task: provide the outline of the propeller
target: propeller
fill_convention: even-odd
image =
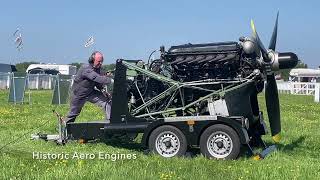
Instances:
[[[282,53],[275,52],[277,38],[278,20],[279,12],[278,12],[274,28],[268,49],[266,49],[260,39],[255,27],[253,20],[251,20],[251,26],[253,33],[253,38],[260,52],[263,59],[262,63],[265,69],[266,75],[265,98],[266,102],[267,112],[269,120],[271,132],[272,137],[275,142],[279,142],[281,138],[280,134],[281,130],[280,109],[279,101],[278,92],[277,86],[273,70],[285,69],[289,69],[295,67],[298,61],[297,57],[294,53],[290,52]]]
[[[274,52],[276,47],[277,36],[278,22],[279,13],[278,11],[275,24],[272,36],[270,40],[269,47],[270,50],[271,48]]]

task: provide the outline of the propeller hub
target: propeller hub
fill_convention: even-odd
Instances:
[[[296,54],[291,52],[285,52],[283,53],[279,53],[278,57],[279,65],[279,69],[291,69],[295,67],[298,63],[298,58]]]
[[[268,53],[268,57],[269,57],[271,61],[270,62],[272,65],[272,70],[275,71],[283,69],[290,69],[294,68],[297,64],[298,63],[298,59],[297,55],[291,52],[278,53],[273,51],[271,51]]]

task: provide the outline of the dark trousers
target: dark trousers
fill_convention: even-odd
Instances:
[[[92,93],[87,97],[81,97],[81,98],[74,95],[72,95],[70,102],[70,110],[65,120],[67,122],[65,123],[74,122],[76,118],[80,113],[85,103],[88,101],[96,105],[102,109],[104,111],[105,115],[105,121],[106,119],[107,123],[110,123],[111,103],[111,100],[98,91],[95,91]]]

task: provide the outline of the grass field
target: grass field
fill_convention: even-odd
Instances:
[[[192,157],[166,159],[153,155],[145,155],[138,142],[139,138],[133,143],[128,144],[116,142],[106,144],[101,142],[82,144],[75,142],[69,143],[65,146],[57,146],[54,142],[36,141],[30,140],[30,133],[45,132],[55,133],[56,119],[51,110],[56,107],[50,105],[51,91],[32,91],[32,105],[13,105],[7,103],[8,91],[0,91],[0,147],[22,135],[27,134],[15,143],[8,146],[0,151],[0,179],[101,179],[320,179],[320,104],[313,103],[313,96],[280,95],[282,122],[282,141],[278,146],[279,150],[261,161],[255,161],[243,153],[238,160],[230,161],[221,161],[209,160],[199,155]],[[41,160],[33,159],[32,152],[70,154],[71,157],[76,153],[92,154],[97,156],[99,152],[105,154],[131,154],[137,158],[117,160],[96,158],[83,160],[79,159],[57,160]],[[77,121],[95,120],[104,118],[101,111],[88,103]],[[65,114],[68,109],[68,105],[64,105],[57,108],[58,112]],[[261,106],[266,115],[263,97],[259,97]],[[268,144],[272,143],[270,135],[263,137]],[[39,129],[32,130],[40,125]]]

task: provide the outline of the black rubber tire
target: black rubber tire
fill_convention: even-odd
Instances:
[[[148,143],[149,149],[152,153],[158,154],[164,157],[166,157],[157,151],[156,144],[157,137],[162,133],[167,131],[175,135],[177,138],[180,145],[180,148],[179,148],[177,153],[173,156],[172,157],[184,156],[187,150],[187,141],[185,136],[182,132],[182,131],[175,127],[170,125],[164,125],[159,127],[158,127],[152,131],[149,137]]]
[[[200,150],[203,155],[208,158],[213,159],[223,159],[227,160],[231,159],[235,159],[239,156],[241,144],[240,145],[240,140],[238,135],[234,129],[226,125],[222,124],[216,124],[207,128],[202,134],[200,138]],[[215,133],[222,133],[220,132],[224,133],[229,136],[231,140],[230,143],[232,143],[232,149],[231,149],[229,154],[225,157],[218,157],[213,154],[210,153],[208,149],[208,137],[209,139],[211,135]]]

